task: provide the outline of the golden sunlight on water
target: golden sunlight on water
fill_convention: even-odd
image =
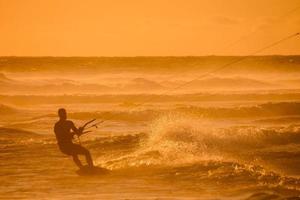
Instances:
[[[212,68],[213,63],[223,64],[233,59],[225,57],[157,58],[1,58],[1,126],[0,130],[1,152],[1,199],[80,199],[84,198],[99,199],[215,199],[260,199],[296,197],[299,195],[299,144],[300,98],[299,81],[295,77],[300,60],[298,56],[269,56],[267,57],[252,57],[230,70],[195,81],[171,93],[164,92],[188,83],[195,73],[201,74]],[[58,135],[63,131],[83,126],[89,122],[84,131],[92,131],[78,138],[74,136],[72,147],[67,142],[70,138]],[[71,158],[80,166],[72,151],[79,153],[79,159],[83,164],[92,162],[98,167],[91,171],[86,168],[79,171]],[[65,108],[65,113],[58,120],[57,108]],[[186,71],[186,66],[201,65],[201,68],[196,68]],[[119,64],[127,70],[126,74],[120,74]],[[33,70],[23,66],[36,66]],[[66,117],[72,121],[62,122]],[[53,129],[59,142],[58,147]],[[185,70],[185,76],[179,76]]]
[[[297,0],[279,1],[275,0],[257,1],[214,0],[210,1],[156,1],[104,2],[89,0],[85,2],[77,1],[0,1],[1,32],[0,67],[0,199],[80,199],[191,200],[202,199],[265,200],[269,199],[288,200],[300,198],[300,67],[299,12],[300,6]]]

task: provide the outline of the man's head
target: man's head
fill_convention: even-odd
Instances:
[[[65,109],[64,108],[60,108],[58,111],[58,115],[61,121],[62,120],[66,120],[67,118],[67,114]]]

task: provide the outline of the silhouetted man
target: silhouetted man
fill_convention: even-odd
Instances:
[[[85,148],[79,145],[72,142],[73,139],[75,134],[80,135],[82,134],[83,130],[82,126],[78,129],[77,129],[72,121],[68,120],[67,119],[67,114],[65,109],[62,108],[58,110],[59,121],[55,123],[54,130],[60,151],[61,150],[62,153],[72,156],[75,163],[79,168],[82,168],[83,166],[81,162],[78,157],[78,155],[85,155],[86,159],[87,162],[89,167],[93,167],[93,163],[90,152]]]

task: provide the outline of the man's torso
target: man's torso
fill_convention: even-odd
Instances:
[[[71,130],[73,126],[73,122],[68,120],[64,120],[66,121],[59,121],[55,124],[54,129],[54,130],[58,144],[72,143],[73,135],[72,137]]]

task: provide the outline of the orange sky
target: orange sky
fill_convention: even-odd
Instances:
[[[6,0],[0,0],[0,56],[136,56],[186,56],[191,55],[195,56],[206,55],[244,55],[291,34],[300,31],[300,0],[7,0]],[[265,54],[300,54],[300,36],[262,53]],[[246,37],[234,45],[229,45],[242,37]],[[298,7],[297,11],[289,12]]]

